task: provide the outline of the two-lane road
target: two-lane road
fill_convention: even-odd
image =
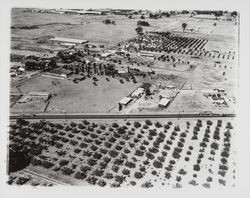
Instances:
[[[133,119],[154,118],[209,118],[230,117],[235,117],[235,114],[205,114],[193,113],[191,114],[36,114],[24,115],[22,114],[10,115],[10,120],[19,119],[17,118],[28,119],[33,119],[31,120],[38,119],[38,120],[45,119]]]

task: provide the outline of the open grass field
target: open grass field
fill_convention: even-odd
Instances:
[[[38,100],[36,101],[31,101],[27,103],[17,103],[11,108],[11,112],[22,113],[20,114],[25,113],[29,113],[36,112],[43,113],[46,106],[46,102],[44,101]]]
[[[237,71],[238,71],[237,65],[232,65],[231,67],[227,65],[227,68],[224,67],[224,64],[221,64],[221,67],[217,66],[215,67],[211,65],[200,65],[196,67],[196,68],[190,77],[185,84],[183,88],[184,89],[204,90],[209,89],[211,90],[215,88],[222,88],[226,90],[229,96],[235,96],[235,92],[238,85]],[[223,75],[223,72],[225,72],[225,75]]]
[[[69,113],[73,112],[82,113],[88,113],[107,112],[113,108],[118,108],[118,102],[124,97],[128,95],[141,84],[138,83],[126,82],[122,83],[119,82],[119,79],[108,78],[111,81],[107,81],[105,77],[97,76],[97,86],[94,85],[92,79],[87,79],[76,84],[71,81],[66,79],[63,80],[55,79],[41,76],[25,82],[24,84],[19,87],[23,94],[30,92],[47,92],[53,94],[46,112],[51,113]],[[11,109],[12,113],[13,112],[23,109],[27,112],[40,112],[41,108],[40,103],[36,105],[33,103],[31,104],[27,103],[22,105],[18,104]],[[56,82],[57,84],[53,86],[52,81]]]
[[[115,45],[120,42],[131,38],[136,36],[136,30],[135,32],[136,24],[138,19],[129,19],[124,16],[113,15],[115,16],[94,16],[72,15],[49,14],[29,13],[23,13],[21,9],[12,9],[12,27],[29,26],[36,25],[39,29],[31,29],[27,30],[23,29],[12,29],[11,33],[12,41],[12,49],[25,49],[29,51],[39,51],[43,50],[45,51],[50,49],[52,50],[56,48],[47,39],[43,45],[37,42],[39,39],[49,37],[62,37],[79,39],[88,40],[93,44],[104,45],[109,47]],[[117,25],[105,25],[102,21],[108,18],[116,21]],[[153,27],[144,27],[145,31],[156,29]],[[58,47],[55,49],[59,49]]]
[[[129,19],[125,16],[114,15],[108,16],[94,16],[72,15],[67,15],[39,13],[26,13],[22,12],[22,9],[12,9],[12,27],[31,26],[33,25],[38,26],[38,29],[29,30],[21,29],[12,29],[11,35],[12,39],[12,49],[24,49],[38,51],[42,49],[46,50],[50,48],[53,50],[53,45],[49,45],[46,41],[44,45],[38,44],[36,39],[43,38],[47,36],[55,36],[89,40],[92,44],[102,44],[111,46],[136,36],[135,28],[137,27],[136,24],[139,19],[139,15],[133,19]],[[183,36],[191,35],[192,37],[205,38],[210,41],[208,46],[214,46],[227,49],[234,48],[237,43],[237,39],[235,36],[239,27],[232,22],[219,21],[207,19],[193,18],[186,16],[177,16],[175,17],[165,18],[154,20],[156,19],[146,19],[150,23],[150,27],[143,27],[145,32],[154,30],[163,31],[174,31],[181,32]],[[196,29],[200,28],[198,33],[182,32],[181,23],[186,22],[188,25],[187,29]],[[117,25],[106,25],[101,22],[107,18],[116,21]],[[224,47],[219,43],[227,43]],[[233,47],[228,48],[228,42]],[[212,25],[216,22],[216,26]]]
[[[198,91],[188,90],[183,90],[179,92],[179,93],[170,105],[168,109],[169,112],[184,113],[189,113],[196,112],[194,113],[205,111],[210,111],[216,113],[217,110],[211,103],[202,93]]]
[[[187,79],[178,75],[174,74],[170,74],[171,73],[169,72],[166,73],[170,73],[168,74],[162,74],[158,73],[155,75],[151,76],[151,80],[156,81],[154,82],[160,83],[166,85],[170,85],[175,86],[175,87],[180,89],[183,86]]]

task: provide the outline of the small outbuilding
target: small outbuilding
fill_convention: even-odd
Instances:
[[[169,104],[170,100],[166,98],[162,98],[159,102],[158,106],[159,104],[159,108],[160,107],[164,108]]]
[[[111,56],[112,54],[113,53],[104,52],[106,53],[102,53],[101,56],[101,57],[105,58]]]
[[[123,106],[125,106],[131,102],[132,100],[133,99],[129,97],[125,97],[121,99],[119,103],[120,104]]]
[[[131,95],[132,98],[140,98],[144,92],[144,89],[140,87],[136,89]]]
[[[171,85],[167,85],[166,88],[169,89],[174,89],[175,87]]]

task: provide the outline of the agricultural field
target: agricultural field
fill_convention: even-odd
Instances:
[[[157,119],[155,120],[111,120],[103,121],[99,120],[91,121],[86,120],[74,122],[52,123],[48,121],[32,122],[30,123],[24,120],[20,120],[10,125],[10,148],[26,154],[25,159],[31,163],[23,169],[28,172],[36,173],[52,181],[57,180],[64,184],[79,185],[93,185],[114,187],[137,186],[145,187],[168,186],[179,188],[192,185],[198,185],[207,188],[218,186],[234,186],[235,170],[235,163],[234,159],[235,151],[233,139],[235,135],[234,128],[234,121],[230,119],[210,119],[194,120],[196,119],[180,120],[175,119],[169,120]],[[19,181],[18,174],[11,173],[9,182],[13,183]],[[26,176],[23,183],[30,183],[33,178]],[[21,174],[23,170],[17,172]]]
[[[48,40],[49,38],[57,36],[61,37],[82,39],[89,40],[92,44],[109,46],[110,47],[115,45],[122,41],[129,39],[136,36],[135,27],[136,29],[136,23],[139,17],[139,16],[135,19],[128,19],[127,17],[123,16],[116,15],[112,16],[108,16],[108,18],[116,21],[118,25],[106,25],[101,22],[107,18],[107,16],[92,16],[70,15],[47,14],[45,13],[41,14],[37,13],[26,13],[22,12],[22,9],[12,9],[12,26],[11,35],[12,39],[11,44],[11,48],[15,50],[28,51],[48,52],[62,49],[62,46],[56,46]],[[38,28],[32,29],[19,29],[25,26],[35,26]],[[148,30],[152,30],[156,28],[153,27],[149,27]]]
[[[8,184],[13,185],[13,184],[18,185],[22,185],[24,184],[34,186],[53,186],[54,184],[54,183],[43,178],[37,177],[39,176],[34,176],[34,173],[30,173],[29,171],[22,170],[14,173],[9,177]]]
[[[190,11],[184,12],[170,11],[166,13],[162,12],[109,10],[106,16],[92,10],[77,10],[27,9],[13,8],[11,14],[10,113],[8,171],[8,184],[15,185],[47,186],[64,185],[112,187],[165,187],[178,188],[196,186],[207,188],[235,186],[237,149],[235,143],[237,128],[235,109],[238,99],[237,95],[239,63],[238,48],[239,18],[236,12],[222,12],[221,17],[214,17],[220,13],[215,11],[205,15]]]
[[[83,80],[76,84],[70,80],[64,79],[55,79],[42,76],[30,80],[26,83],[22,84],[19,88],[23,94],[27,94],[29,92],[43,92],[45,91],[51,93],[52,95],[46,110],[47,113],[93,113],[108,112],[114,108],[118,108],[118,102],[124,97],[128,95],[141,84],[139,83],[127,82],[121,83],[118,79],[110,78],[106,79],[106,77],[98,76],[97,77],[98,80],[94,86],[92,78]],[[20,104],[16,103],[11,110],[13,113],[20,112],[28,112],[26,113],[38,112],[42,113],[45,107],[45,103],[38,101],[33,101],[24,104]]]

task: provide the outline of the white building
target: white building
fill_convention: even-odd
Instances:
[[[74,39],[70,38],[56,37],[52,38],[50,40],[61,43],[67,43],[67,44],[71,43],[76,44],[81,44],[86,43],[89,41],[87,40]]]
[[[22,72],[26,71],[25,70],[25,68],[21,67],[19,67],[18,70]]]
[[[159,107],[163,107],[163,108],[167,106],[169,104],[170,100],[166,98],[162,98],[159,102],[158,106],[159,104]]]
[[[132,98],[128,97],[125,97],[121,99],[119,103],[124,106],[125,106],[130,102],[132,101]]]
[[[102,57],[106,58],[107,57],[111,56],[113,54],[106,52],[104,53],[102,53],[101,56]]]
[[[140,98],[144,92],[144,89],[140,87],[136,89],[131,95],[132,98]]]
[[[123,74],[128,73],[128,67],[124,66],[118,66],[116,69],[118,73],[119,74]]]

